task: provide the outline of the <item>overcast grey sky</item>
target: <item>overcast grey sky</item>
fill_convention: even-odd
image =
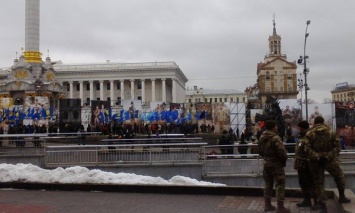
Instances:
[[[308,81],[310,87],[309,98],[320,102],[326,97],[331,98],[330,92],[337,83],[344,82],[355,83],[354,65],[355,49],[355,1],[313,0],[267,0],[252,1],[248,0],[99,0],[41,0],[41,38],[40,49],[45,58],[48,49],[51,60],[61,60],[65,63],[74,63],[113,62],[131,62],[174,61],[178,64],[189,80],[187,87],[195,86],[212,89],[237,89],[243,91],[247,87],[256,84],[256,64],[262,61],[268,52],[268,38],[272,33],[272,20],[275,12],[277,33],[282,36],[282,53],[287,55],[289,61],[296,61],[303,52],[306,21],[311,20],[308,30],[307,48],[306,52],[310,59],[307,65],[310,69]],[[16,51],[20,53],[25,41],[24,26],[24,15],[25,0],[1,0],[0,15],[0,67],[11,67]],[[297,72],[302,73],[302,67],[298,66]]]

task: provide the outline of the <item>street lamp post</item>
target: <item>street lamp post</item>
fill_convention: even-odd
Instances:
[[[304,86],[302,78],[302,74],[300,74],[300,78],[298,80],[298,85],[301,96],[301,99],[299,100],[301,109],[301,117],[303,120],[303,105],[302,101],[303,103],[302,92],[303,86]]]
[[[307,82],[307,75],[309,72],[309,68],[307,68],[307,61],[308,57],[306,54],[306,42],[309,35],[308,31],[307,33],[308,27],[308,25],[312,22],[309,20],[307,20],[306,25],[305,37],[304,44],[304,51],[303,58],[301,55],[300,58],[298,61],[299,64],[302,64],[302,61],[304,66],[303,72],[304,76],[304,80],[305,80],[303,85],[305,89],[305,100],[306,116],[306,120],[308,120],[308,90],[310,89]]]

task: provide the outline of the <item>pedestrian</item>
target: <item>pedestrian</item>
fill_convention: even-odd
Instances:
[[[227,131],[224,131],[222,136],[220,140],[219,141],[220,148],[222,156],[223,155],[229,154],[228,153],[228,146],[226,146],[230,144],[229,137],[227,135]]]
[[[313,180],[311,174],[307,157],[307,154],[305,150],[305,144],[308,142],[305,137],[306,134],[309,129],[310,125],[306,120],[303,120],[298,123],[298,128],[300,132],[299,135],[298,141],[296,142],[295,149],[295,154],[294,169],[297,170],[298,174],[298,179],[304,199],[302,202],[295,204],[299,207],[311,207],[312,205],[311,199],[314,198],[314,205],[317,206],[317,199],[315,195],[315,188]]]
[[[258,148],[259,154],[264,160],[263,176],[264,182],[264,194],[265,202],[264,211],[273,211],[276,209],[276,213],[290,213],[290,210],[284,207],[285,193],[285,172],[284,168],[286,165],[287,157],[287,153],[282,141],[278,133],[278,127],[276,121],[272,120],[267,120],[265,124],[266,131],[263,132],[261,136],[258,144]],[[275,182],[275,187],[277,203],[277,209],[271,205],[271,201],[273,190],[274,184]]]
[[[321,208],[321,212],[327,212],[326,202],[327,198],[325,192],[325,185],[324,187],[325,176],[324,172],[327,171],[334,179],[336,183],[339,193],[339,203],[349,203],[352,201],[350,199],[346,198],[344,193],[345,189],[345,178],[342,170],[339,164],[338,158],[340,151],[340,143],[335,134],[329,127],[324,124],[324,118],[321,116],[317,116],[314,120],[314,127],[306,133],[306,138],[309,142],[305,146],[305,150],[306,150],[309,161],[310,170],[315,184],[315,192],[317,197],[318,205],[312,207],[313,210]]]
[[[246,141],[245,142],[244,137],[240,142],[238,146],[238,151],[240,155],[245,155],[243,156],[241,157],[243,158],[247,157],[245,156],[247,153],[248,149]]]

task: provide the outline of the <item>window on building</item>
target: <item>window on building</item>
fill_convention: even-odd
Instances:
[[[266,79],[270,79],[270,74],[268,70],[266,73]]]
[[[205,98],[205,102],[207,103],[207,98]]]
[[[283,87],[280,87],[280,91],[283,91]]]
[[[224,98],[224,102],[227,102],[227,98]]]
[[[245,102],[245,97],[243,97],[243,102]]]
[[[287,75],[287,76],[289,79],[292,78],[292,75],[290,70]]]
[[[118,83],[116,83],[117,90],[120,90],[121,89],[121,85],[119,81]]]
[[[86,90],[89,91],[90,89],[90,83],[87,83],[86,86]]]
[[[219,98],[219,101],[222,102],[222,98]]]
[[[90,105],[90,98],[86,98],[86,101],[87,105]]]
[[[142,97],[140,96],[137,97],[138,100],[142,100]]]
[[[96,90],[100,90],[100,83],[97,83],[96,86]]]
[[[67,85],[67,92],[71,91],[70,90],[70,85]]]
[[[105,85],[107,86],[107,90],[110,90],[110,82],[109,82]]]
[[[110,103],[111,99],[110,97],[109,97],[107,97],[107,101],[109,101]]]
[[[210,103],[212,103],[212,98],[210,98]]]
[[[117,97],[116,105],[121,105],[121,97]]]
[[[100,101],[100,98],[98,97],[95,99],[98,101]]]
[[[230,102],[233,102],[233,97],[231,97],[230,100]]]
[[[217,98],[215,98],[215,103],[217,103]]]
[[[239,97],[237,97],[237,103],[239,103]]]
[[[76,84],[76,90],[79,91],[80,91],[80,84]]]
[[[137,85],[137,89],[142,89],[142,82],[140,81],[138,81]]]

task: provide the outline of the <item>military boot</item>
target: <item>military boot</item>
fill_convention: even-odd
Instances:
[[[338,189],[339,193],[339,203],[350,203],[351,201],[351,200],[345,197],[345,192],[344,191],[346,190],[342,189]]]
[[[315,202],[313,206],[311,206],[312,211],[313,210],[317,210],[321,209],[321,205],[317,202],[316,204]]]
[[[267,212],[271,211],[275,211],[277,209],[273,206],[272,206],[271,202],[271,198],[265,198],[265,202],[264,211]]]
[[[295,204],[299,207],[311,207],[312,205],[311,198],[307,198],[309,197],[305,198],[303,198],[305,199],[301,202]]]
[[[318,202],[316,197],[313,198],[314,202],[314,203],[311,207],[312,210],[319,210],[321,207]]]
[[[284,202],[282,201],[278,201],[277,204],[277,208],[276,213],[290,213],[290,210],[284,207]]]
[[[321,209],[320,207],[321,210],[320,213],[328,213],[326,204],[324,203],[320,204]]]

